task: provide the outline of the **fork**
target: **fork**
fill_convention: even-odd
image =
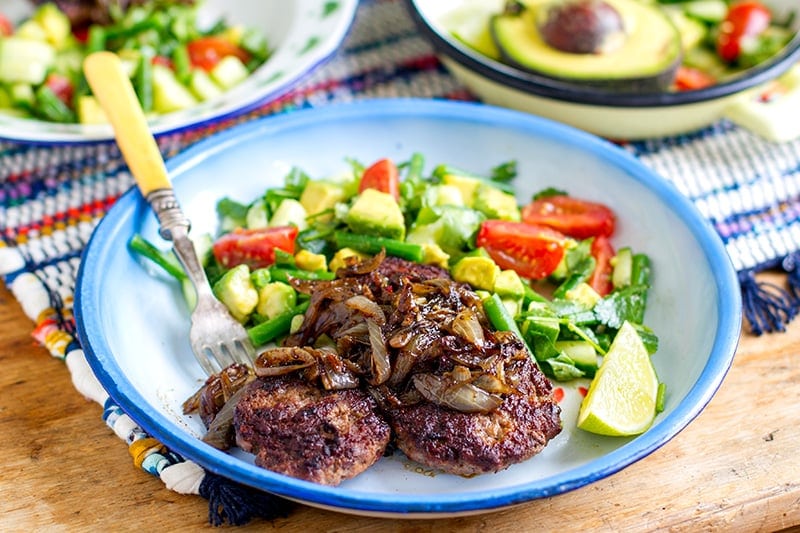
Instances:
[[[172,241],[174,250],[194,286],[197,296],[197,304],[191,315],[190,341],[195,357],[205,372],[211,375],[234,363],[240,363],[252,366],[255,350],[246,330],[214,295],[189,236],[190,222],[181,209],[166,170],[165,164],[130,80],[125,72],[119,59],[114,53],[103,51],[91,54],[84,59],[83,68],[89,85],[112,125],[117,143],[141,193],[156,214],[159,222],[159,233],[164,239]]]

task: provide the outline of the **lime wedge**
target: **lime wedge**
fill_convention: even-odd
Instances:
[[[625,322],[617,334],[602,362],[581,405],[578,418],[578,427],[588,432],[613,436],[628,436],[640,434],[649,428],[656,414],[656,401],[659,383],[649,355],[638,334],[630,323]]]

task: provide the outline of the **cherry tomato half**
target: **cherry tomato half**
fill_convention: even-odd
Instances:
[[[74,86],[72,81],[67,77],[52,71],[45,80],[45,85],[65,104],[71,108],[73,104]]]
[[[596,264],[595,268],[587,283],[601,296],[605,296],[611,292],[613,288],[611,277],[613,270],[611,263],[611,259],[615,256],[615,250],[607,237],[601,235],[594,238],[591,248],[591,255],[595,258]]]
[[[756,0],[745,0],[732,4],[729,8],[726,17],[720,25],[716,46],[718,55],[726,62],[735,62],[742,51],[742,42],[747,38],[759,35],[769,27],[772,16],[768,8]]]
[[[676,89],[680,91],[691,90],[696,90],[711,86],[716,84],[716,79],[708,73],[696,68],[680,65],[677,70],[674,83]]]
[[[244,50],[227,39],[220,37],[209,36],[199,38],[187,44],[187,49],[191,64],[204,70],[210,71],[218,64],[220,60],[227,56],[235,56],[240,59],[243,63],[247,63],[250,59],[250,55]]]
[[[243,263],[253,268],[262,268],[275,263],[275,249],[280,249],[288,253],[294,253],[295,240],[298,233],[298,228],[294,226],[281,226],[255,229],[247,229],[239,228],[219,238],[213,245],[213,254],[216,259],[223,267],[230,268]]]
[[[152,57],[151,62],[152,65],[158,65],[163,66],[170,69],[174,71],[175,69],[173,61],[169,57],[161,55],[156,55]]]
[[[566,235],[579,239],[583,239],[597,235],[609,236],[613,234],[615,226],[615,216],[612,210],[605,205],[575,198],[565,195],[555,195],[535,200],[523,208],[522,213],[523,222],[536,225],[543,225],[554,229]]]
[[[399,174],[397,166],[389,159],[384,158],[377,161],[367,168],[365,170],[359,184],[359,193],[371,188],[386,193],[390,194],[397,200],[399,200]]]
[[[565,253],[566,236],[550,228],[521,222],[513,222],[497,220],[488,220],[483,222],[477,236],[476,245],[485,249],[500,268],[513,270],[523,277],[531,279],[541,279],[552,273],[560,263]]]

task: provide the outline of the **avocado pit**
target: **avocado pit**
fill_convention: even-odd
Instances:
[[[554,3],[547,10],[546,17],[539,30],[544,40],[549,46],[565,52],[579,54],[599,54],[612,52],[624,44],[625,36],[624,22],[619,12],[605,0],[574,0]]]

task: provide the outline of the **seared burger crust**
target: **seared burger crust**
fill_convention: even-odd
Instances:
[[[381,458],[390,438],[389,424],[376,413],[376,404],[370,396],[361,390],[326,391],[298,377],[283,376],[258,379],[251,383],[236,407],[234,417],[237,444],[244,450],[256,455],[255,463],[264,468],[294,477],[327,485],[337,485],[343,480],[358,475]]]
[[[392,410],[389,415],[396,435],[396,446],[411,459],[423,464],[449,473],[466,476],[503,470],[512,464],[521,462],[539,453],[549,441],[561,431],[560,409],[552,397],[552,387],[544,375],[537,369],[532,361],[527,360],[519,370],[523,378],[519,384],[519,394],[508,395],[497,409],[488,413],[464,413],[441,407],[433,403],[425,402]]]

